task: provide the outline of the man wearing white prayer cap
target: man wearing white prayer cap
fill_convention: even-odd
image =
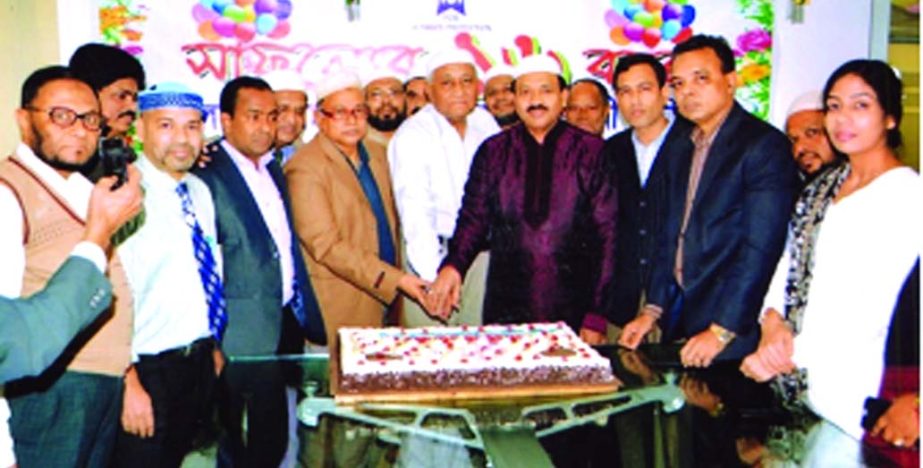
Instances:
[[[446,258],[442,262],[426,308],[439,317],[450,317],[467,273],[476,255],[486,247],[491,255],[483,312],[484,324],[563,321],[593,344],[604,342],[607,323],[604,316],[612,286],[614,267],[617,197],[612,174],[600,152],[602,139],[559,119],[568,94],[557,61],[546,55],[532,55],[520,61],[514,85],[515,106],[522,123],[489,138],[481,145],[474,158]]]
[[[395,197],[400,218],[408,269],[427,281],[433,280],[453,232],[472,158],[483,141],[500,130],[492,115],[477,105],[478,89],[478,73],[470,53],[457,49],[434,53],[427,63],[428,92],[431,101],[404,122],[390,142],[388,152]],[[461,295],[460,312],[449,319],[450,324],[479,325],[487,265],[487,255],[481,255],[466,279],[466,288]],[[408,326],[436,325],[443,322],[432,318],[417,305],[405,300],[404,324]]]
[[[488,111],[492,114],[502,128],[505,129],[519,122],[514,105],[514,96],[512,88],[513,76],[514,70],[510,67],[503,64],[497,64],[490,68],[485,76],[484,95],[484,101]]]
[[[406,117],[407,111],[404,85],[399,76],[386,68],[369,68],[362,71],[361,76],[366,105],[369,109],[368,123],[370,127],[368,131],[368,139],[387,147],[394,133]]]
[[[279,69],[262,76],[273,90],[279,112],[273,153],[281,165],[286,163],[296,151],[301,142],[300,138],[306,127],[306,113],[309,103],[304,81],[301,76],[293,71]]]
[[[396,304],[401,293],[414,300],[421,302],[426,284],[416,276],[402,270],[399,257],[397,221],[385,148],[366,138],[368,112],[358,78],[353,74],[345,73],[328,77],[318,87],[319,101],[314,115],[320,132],[299,150],[284,169],[291,195],[294,224],[323,315],[329,344],[335,349],[338,329],[342,327],[380,327],[394,317],[392,306]],[[331,360],[332,375],[336,375],[336,364]]]
[[[802,94],[793,101],[788,110],[786,120],[785,131],[792,143],[792,153],[804,178],[809,180],[823,169],[841,159],[830,143],[824,125],[823,105],[820,91],[813,90]]]

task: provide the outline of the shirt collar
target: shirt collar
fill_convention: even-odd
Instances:
[[[180,180],[177,180],[165,172],[156,167],[148,158],[146,154],[142,154],[135,162],[136,167],[142,175],[142,182],[146,188],[157,190],[163,190],[174,191],[180,182],[186,182],[190,176],[188,172],[183,175]]]
[[[631,138],[633,143],[636,148],[659,147],[672,127],[675,121],[675,117],[672,112],[666,111],[663,116],[667,119],[667,123],[660,133],[651,143],[646,145],[638,139],[637,132],[632,129]]]
[[[253,168],[253,162],[234,147],[231,145],[227,139],[222,139],[221,145],[229,155],[236,166],[242,166],[246,165]],[[265,169],[268,164],[273,160],[273,153],[271,149],[258,159],[258,167]]]
[[[721,118],[718,124],[711,133],[706,135],[700,127],[696,126],[689,136],[697,148],[705,145],[710,146],[713,142],[715,138],[722,128],[731,112],[736,104],[733,104],[724,114]]]

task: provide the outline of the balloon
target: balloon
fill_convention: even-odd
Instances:
[[[217,13],[222,14],[226,7],[232,3],[232,0],[213,0],[211,5],[213,10]]]
[[[206,21],[212,20],[218,17],[219,15],[209,8],[207,8],[200,3],[194,5],[192,11],[192,15],[196,22],[201,24]]]
[[[682,8],[683,7],[671,4],[667,4],[663,9],[661,15],[664,21],[666,21],[674,19],[678,19],[682,17]]]
[[[291,0],[277,0],[278,4],[276,10],[276,15],[279,20],[283,20],[288,18],[291,14],[292,8],[293,8]]]
[[[211,20],[207,20],[199,24],[198,31],[201,37],[206,40],[211,41],[216,41],[220,40],[221,36],[214,30]]]
[[[655,28],[659,28],[663,25],[663,20],[659,11],[652,13],[652,22],[651,27]]]
[[[273,31],[276,27],[278,23],[278,19],[272,14],[265,13],[259,15],[256,19],[255,23],[256,27],[256,30],[259,34],[266,35]]]
[[[638,24],[645,28],[653,27],[653,17],[650,12],[643,11],[638,13],[634,16],[633,21]]]
[[[670,0],[670,3],[672,3],[676,5],[681,5],[679,6],[686,5],[688,2],[688,0]]]
[[[642,39],[644,28],[636,23],[630,23],[624,26],[624,35],[630,40],[634,42],[638,42]]]
[[[234,33],[234,27],[235,25],[233,21],[227,18],[222,17],[216,19],[212,21],[212,25],[215,32],[221,36],[226,38],[233,37]]]
[[[242,7],[245,7],[251,5],[256,1],[254,0],[235,0],[236,4]]]
[[[645,0],[644,2],[645,10],[652,13],[656,11],[659,11],[663,9],[666,3],[664,0]]]
[[[629,3],[634,4],[640,4],[642,0],[628,0]]]
[[[634,21],[634,18],[638,13],[643,11],[640,5],[630,5],[624,9],[624,16],[629,20]]]
[[[608,10],[605,15],[605,22],[610,28],[614,28],[615,26],[627,24],[628,20],[617,12],[613,10]]]
[[[290,23],[284,20],[280,20],[273,31],[268,34],[268,37],[275,39],[278,39],[286,36],[290,31]]]
[[[612,9],[617,12],[620,13],[624,11],[624,10],[628,4],[627,0],[611,0]]]
[[[237,5],[229,5],[224,9],[223,16],[231,20],[236,23],[241,23],[245,21],[246,15],[244,9]]]
[[[244,8],[244,22],[250,23],[254,23],[256,19],[257,15],[253,7],[254,6],[248,6]]]
[[[624,31],[624,25],[619,25],[614,27],[610,31],[610,39],[615,43],[619,45],[628,45],[631,41],[625,36]]]
[[[256,31],[252,24],[244,23],[240,23],[235,25],[234,32],[235,36],[242,42],[248,42],[254,38]]]
[[[278,3],[274,0],[257,0],[254,4],[254,8],[256,13],[260,14],[265,13],[272,13],[277,9]]]
[[[681,23],[684,27],[688,27],[694,20],[696,15],[696,11],[694,7],[689,5],[683,6]]]
[[[687,27],[683,29],[674,37],[672,41],[676,44],[678,44],[688,39],[692,36],[692,29]]]
[[[668,40],[673,40],[676,35],[681,31],[682,27],[680,22],[676,19],[672,19],[664,22],[661,28],[661,32],[663,39]]]
[[[651,48],[655,47],[661,40],[661,33],[659,29],[653,28],[648,28],[644,30],[642,39],[645,45]]]
[[[212,9],[213,7],[214,0],[200,0],[199,2],[203,7],[208,9]]]

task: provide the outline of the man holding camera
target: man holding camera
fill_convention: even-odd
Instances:
[[[65,261],[83,236],[89,200],[93,185],[78,171],[94,154],[102,123],[99,104],[92,88],[66,67],[53,66],[34,71],[22,85],[21,105],[15,115],[22,141],[13,156],[0,163],[0,217],[6,225],[0,232],[0,294],[11,297],[28,296],[44,287],[51,276]],[[117,429],[123,374],[130,361],[132,300],[123,269],[117,255],[112,255],[107,269],[113,286],[113,308],[73,341],[63,356],[47,371],[37,378],[7,384],[5,393],[11,408],[10,428],[16,434],[14,449],[20,466],[102,466],[107,465]],[[64,406],[68,411],[55,411]],[[62,330],[47,330],[58,334]]]

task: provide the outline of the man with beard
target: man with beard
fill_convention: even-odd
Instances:
[[[568,100],[563,117],[573,125],[595,135],[602,137],[610,114],[609,93],[605,85],[593,79],[585,78],[574,82],[570,87],[568,95]]]
[[[388,156],[409,270],[427,282],[435,279],[438,267],[445,254],[447,243],[453,232],[472,158],[482,142],[500,130],[494,119],[486,110],[477,106],[478,84],[477,70],[469,53],[459,50],[436,53],[429,61],[428,88],[432,103],[425,106],[402,125],[390,143]],[[488,260],[487,255],[481,255],[469,273],[462,294],[461,313],[452,317],[451,324],[480,324],[485,278]],[[404,323],[408,326],[438,325],[440,321],[432,318],[413,301],[404,300]]]
[[[0,231],[0,294],[10,297],[27,296],[43,288],[82,238],[92,185],[79,171],[94,153],[102,124],[98,101],[92,88],[64,67],[52,66],[35,71],[24,81],[20,108],[15,113],[22,140],[14,155],[0,163],[0,217],[6,225]],[[107,268],[114,291],[113,309],[71,343],[67,352],[47,371],[37,378],[11,383],[5,388],[12,415],[9,421],[17,460],[21,466],[107,466],[117,430],[124,371],[130,363],[132,300],[123,269],[117,255],[113,254]]]
[[[299,350],[305,338],[320,345],[326,342],[323,323],[297,240],[293,233],[288,190],[281,168],[270,153],[275,139],[278,110],[272,88],[260,78],[242,76],[227,82],[220,96],[221,123],[224,138],[205,150],[212,159],[204,169],[196,168],[195,173],[205,181],[214,197],[218,244],[222,246],[223,267],[228,320],[221,347],[229,358],[271,355],[290,352],[294,333]],[[220,417],[227,436],[221,448],[227,452],[235,466],[279,466],[288,445],[288,409],[284,366],[278,361],[247,362],[231,360],[225,368],[218,385]]]
[[[98,96],[105,125],[103,137],[108,138],[116,137],[126,139],[130,128],[136,117],[138,92],[145,87],[145,73],[140,62],[128,52],[113,46],[95,43],[88,43],[77,49],[71,57],[69,65],[75,75],[90,84]]]
[[[397,129],[406,117],[406,104],[404,88],[402,83],[398,78],[386,71],[367,72],[363,78],[365,101],[369,111],[368,120],[369,129],[367,139],[386,147]]]
[[[306,127],[306,113],[309,103],[303,80],[297,73],[289,70],[276,70],[263,77],[273,89],[279,112],[273,155],[282,166],[291,158],[302,143],[300,138]]]
[[[405,98],[407,109],[407,116],[413,115],[425,105],[431,101],[427,91],[427,82],[425,76],[415,76],[405,81],[404,86]]]
[[[810,91],[797,98],[791,105],[787,113],[785,131],[792,143],[792,153],[805,181],[810,181],[824,169],[843,160],[843,156],[838,153],[830,143],[824,125],[824,116],[821,95],[819,91]]]
[[[683,138],[688,139],[690,124],[665,109],[670,97],[664,65],[652,55],[640,53],[622,57],[617,64],[613,76],[613,84],[620,114],[630,127],[609,139],[603,149],[604,157],[614,172],[619,192],[617,256],[612,304],[608,312],[610,322],[618,326],[623,326],[636,316],[648,286],[652,261],[654,256],[656,235],[663,223],[667,160],[676,157],[675,150],[683,146],[676,143]]]
[[[514,100],[514,96],[512,88],[513,78],[513,71],[509,66],[502,65],[496,65],[489,70],[485,78],[484,93],[484,102],[487,109],[494,117],[501,128],[505,130],[519,122],[519,118],[515,111]]]
[[[214,207],[208,186],[189,171],[203,148],[205,111],[202,98],[179,83],[161,83],[139,95],[141,116],[136,134],[144,144],[144,152],[134,164],[143,176],[145,215],[144,223],[119,248],[133,294],[135,315],[131,365],[126,372],[120,432],[116,443],[115,466],[179,466],[205,422],[209,420],[213,392],[223,361],[218,345],[227,322],[227,315],[219,267],[221,259],[217,246]]]
[[[604,308],[611,286],[615,261],[617,194],[613,179],[600,152],[602,140],[559,119],[568,96],[558,63],[547,55],[533,55],[522,60],[514,85],[516,109],[523,123],[490,138],[481,145],[473,162],[447,255],[443,261],[426,307],[437,317],[448,318],[458,300],[463,277],[477,254],[487,248],[491,256],[483,313],[484,323],[510,323],[563,321],[583,335],[588,333],[605,334]]]

